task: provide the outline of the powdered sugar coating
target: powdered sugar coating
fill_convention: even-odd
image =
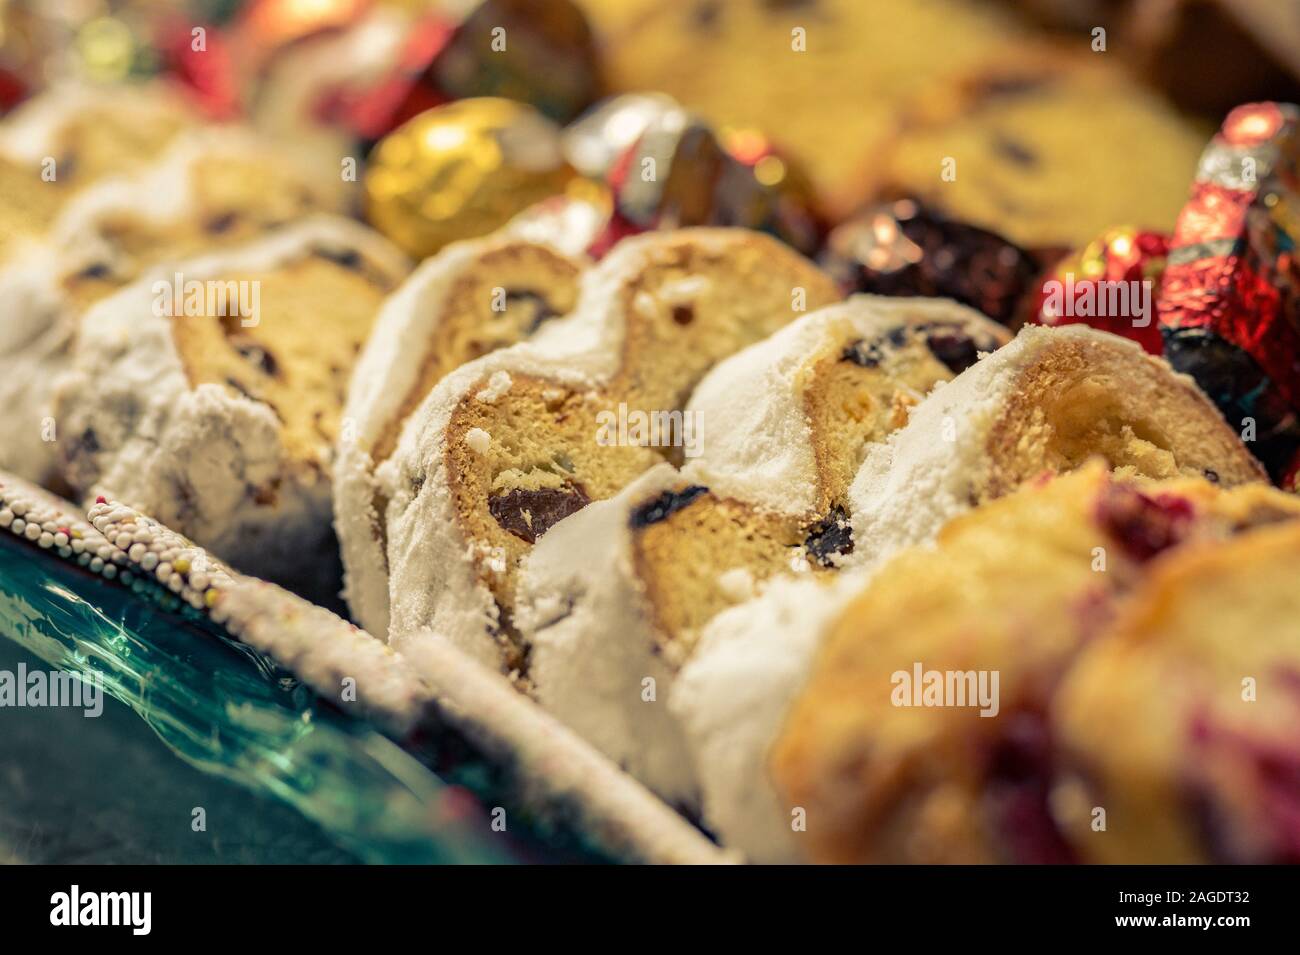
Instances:
[[[865,583],[864,571],[846,571],[832,578],[782,577],[771,582],[760,597],[719,613],[708,625],[695,652],[675,678],[667,703],[678,724],[701,795],[703,820],[725,846],[741,850],[752,863],[785,863],[802,861],[790,810],[777,795],[768,767],[768,754],[802,685],[806,681],[826,627]]]
[[[478,394],[497,372],[547,379],[578,393],[597,390],[618,371],[627,326],[622,304],[626,286],[659,259],[664,247],[687,238],[707,251],[723,252],[738,235],[736,230],[692,229],[674,233],[651,233],[624,240],[595,267],[583,273],[577,307],[570,315],[545,323],[533,338],[470,362],[444,378],[406,422],[397,450],[376,472],[380,491],[389,502],[387,516],[390,617],[389,636],[400,647],[409,639],[430,639],[430,632],[440,634],[481,661],[500,665],[503,658],[495,634],[499,624],[496,601],[474,567],[474,542],[466,538],[456,517],[447,471],[445,433],[454,410],[465,397]]]
[[[170,319],[154,314],[154,282],[171,280],[173,269],[162,267],[96,304],[81,318],[73,364],[56,397],[57,418],[68,434],[94,434],[94,446],[74,443],[68,453],[68,478],[89,495],[110,494],[150,511],[240,567],[285,580],[303,574],[329,538],[330,504],[328,481],[302,476],[293,466],[281,439],[280,422],[269,406],[215,384],[190,385],[174,343]],[[405,271],[405,259],[376,234],[349,220],[320,216],[306,219],[265,239],[227,252],[194,260],[179,267],[188,281],[235,273],[267,270],[319,250],[356,252],[395,282]],[[257,503],[249,489],[267,486],[278,487],[274,503]]]
[[[798,515],[812,512],[816,504],[817,475],[811,428],[802,400],[807,371],[814,361],[851,338],[878,339],[904,323],[937,322],[956,324],[980,339],[1005,340],[1004,330],[974,310],[944,299],[901,299],[862,295],[813,312],[718,364],[699,384],[687,408],[699,418],[704,437],[702,454],[688,462],[684,470],[693,482],[703,484],[720,496],[734,498],[774,512]]]
[[[92,265],[116,280],[133,279],[139,266],[121,251],[112,224],[125,217],[159,229],[198,215],[198,162],[255,161],[285,165],[293,155],[261,145],[251,131],[240,127],[201,127],[180,132],[157,163],[135,172],[105,179],[89,187],[68,202],[42,242],[28,246],[0,269],[0,311],[7,316],[0,330],[0,404],[9,409],[15,426],[0,448],[0,466],[31,480],[47,480],[57,467],[57,430],[51,402],[59,379],[70,363],[79,313],[64,289],[65,281]],[[342,191],[324,184],[312,184],[323,208],[342,207]]]
[[[525,561],[516,604],[516,624],[532,648],[530,675],[538,702],[637,778],[676,806],[693,806],[696,801],[695,784],[681,732],[666,703],[674,669],[655,651],[657,646],[648,608],[631,562],[629,515],[642,502],[682,483],[678,470],[666,463],[652,468],[612,498],[592,503],[553,526]]]

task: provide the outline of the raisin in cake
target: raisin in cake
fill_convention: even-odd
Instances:
[[[567,256],[549,244],[530,241],[503,232],[483,239],[454,243],[423,263],[385,303],[353,373],[338,446],[334,474],[335,517],[345,570],[345,597],[355,618],[374,634],[388,633],[387,557],[382,516],[387,505],[377,485],[374,470],[393,454],[404,422],[443,378],[464,363],[531,337],[549,321],[570,312],[576,303],[584,260]]]
[[[848,487],[868,447],[905,422],[909,405],[1010,338],[1004,328],[951,301],[860,297],[813,312],[721,363],[700,384],[686,411],[692,433],[683,470],[660,464],[609,500],[593,503],[552,528],[525,562],[518,593],[519,631],[531,654],[530,676],[538,700],[669,800],[691,802],[692,775],[678,731],[664,704],[675,673],[690,655],[702,628],[721,609],[751,597],[767,578],[783,572],[825,573],[852,547],[846,512]]]
[[[74,84],[55,86],[22,104],[0,122],[0,255],[13,252],[24,240],[38,238],[54,220],[63,204],[81,189],[102,178],[152,160],[175,134],[192,123],[183,102],[159,85],[136,85],[101,88]]]
[[[80,322],[72,366],[56,394],[56,416],[64,433],[60,443],[68,482],[86,497],[109,493],[146,509],[243,570],[285,581],[326,599],[337,589],[327,566],[333,549],[329,471],[349,372],[384,298],[406,273],[406,260],[380,236],[349,220],[320,215],[285,228],[260,241],[152,272],[89,309]]]
[[[1300,529],[1289,501],[1275,506],[1279,522],[1222,542],[1187,549],[1153,569],[1152,578],[1105,636],[1084,650],[1055,697],[1051,711],[1052,741],[1062,764],[1055,817],[1081,861],[1100,863],[1300,863],[1300,829],[1296,809],[1300,793],[1300,750],[1293,730],[1300,718],[1300,596],[1294,584],[1294,568],[1300,557]],[[1266,505],[1260,504],[1244,520],[1257,520]]]
[[[177,134],[159,161],[128,175],[105,178],[67,203],[41,242],[30,245],[0,269],[0,309],[7,317],[0,334],[0,396],[13,424],[8,440],[0,445],[0,468],[46,483],[54,478],[58,429],[50,404],[55,381],[69,361],[78,318],[85,309],[156,263],[187,258],[200,252],[236,245],[311,211],[343,211],[347,197],[337,177],[321,178],[299,163],[295,152],[261,144],[248,129],[203,126]]]
[[[527,663],[513,628],[514,587],[519,561],[550,526],[594,500],[608,497],[675,450],[603,438],[611,420],[634,413],[680,412],[698,381],[715,363],[797,318],[803,308],[814,310],[840,297],[833,282],[806,260],[766,235],[732,229],[685,229],[627,239],[584,277],[577,307],[568,318],[546,323],[532,340],[472,362],[442,380],[407,423],[395,454],[377,471],[382,495],[389,501],[385,517],[389,569],[390,633],[396,640],[428,626],[483,659],[516,671]]]
[[[742,849],[755,861],[1067,861],[1075,856],[1050,816],[1047,799],[1055,780],[1044,724],[1058,679],[1088,640],[1102,640],[1115,614],[1165,553],[1206,540],[1216,544],[1259,524],[1300,517],[1296,500],[1259,484],[1228,490],[1194,478],[1155,482],[1114,475],[1099,461],[1068,475],[1042,479],[949,523],[932,545],[910,548],[873,571],[851,570],[826,582],[780,580],[759,599],[719,614],[674,686],[669,706],[680,716],[704,792],[704,821],[730,846]],[[927,673],[975,674],[969,698],[942,698],[947,706],[924,705]]]
[[[875,557],[929,538],[949,519],[970,508],[1007,493],[1043,471],[1066,472],[1099,454],[1115,469],[1156,478],[1198,475],[1227,486],[1264,479],[1262,468],[1191,379],[1173,372],[1162,359],[1147,355],[1137,343],[1078,325],[1057,328],[1024,327],[1011,344],[937,391],[913,411],[908,426],[869,452],[849,492],[852,531],[860,549],[849,561]]]

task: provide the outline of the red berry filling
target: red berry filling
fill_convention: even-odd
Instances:
[[[1186,537],[1195,516],[1194,508],[1188,499],[1176,495],[1162,494],[1153,497],[1147,496],[1131,485],[1113,483],[1108,486],[1097,506],[1096,521],[1117,540],[1131,557],[1144,561],[1181,542]]]

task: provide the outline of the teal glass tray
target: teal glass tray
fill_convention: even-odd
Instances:
[[[455,761],[448,778],[441,778],[413,755],[370,725],[335,710],[266,657],[233,640],[199,613],[167,611],[131,592],[7,535],[0,535],[0,633],[50,667],[101,680],[105,694],[129,706],[175,755],[194,767],[283,802],[314,823],[353,858],[374,863],[498,863],[516,861],[587,861],[597,857],[578,840],[558,838],[555,833],[515,833],[508,839],[492,831],[480,799],[491,798],[492,770],[465,757]],[[83,732],[94,733],[94,719]]]

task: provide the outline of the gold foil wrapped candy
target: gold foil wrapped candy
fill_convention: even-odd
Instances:
[[[413,257],[427,257],[454,240],[482,235],[499,228],[520,211],[538,201],[563,191],[575,174],[563,158],[558,127],[528,105],[497,98],[473,98],[430,109],[398,127],[380,141],[371,154],[364,182],[368,220]]]

